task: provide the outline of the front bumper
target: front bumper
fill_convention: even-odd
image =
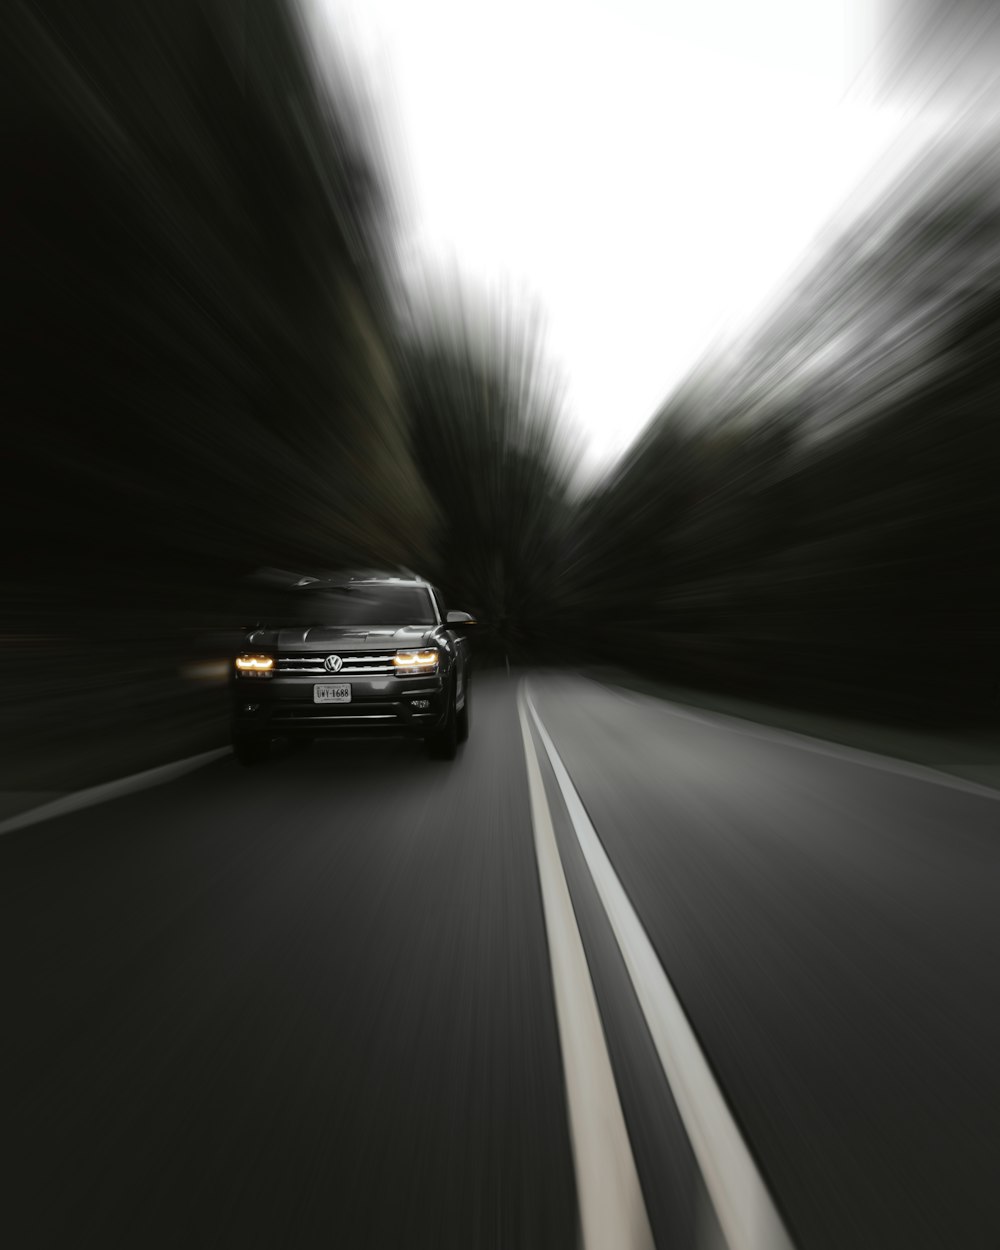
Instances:
[[[440,674],[432,676],[362,678],[354,675],[345,680],[281,674],[267,680],[232,678],[232,719],[234,734],[270,737],[287,737],[370,734],[420,735],[439,728],[447,718],[446,684]],[[351,702],[340,704],[314,702],[314,685],[343,684],[351,685]]]

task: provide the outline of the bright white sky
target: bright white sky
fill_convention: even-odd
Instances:
[[[587,462],[595,466],[624,448],[717,336],[745,319],[784,278],[813,238],[904,128],[901,113],[873,105],[858,76],[872,47],[869,0],[503,0],[313,0],[361,64],[386,123],[408,212],[407,264],[415,271],[456,268],[476,285],[530,293],[546,313],[549,355],[566,376],[568,410],[587,440]]]

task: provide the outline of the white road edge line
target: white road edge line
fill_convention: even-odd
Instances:
[[[577,837],[616,938],[719,1221],[730,1250],[791,1250],[793,1244],[694,1034],[678,998],[586,812],[567,771],[527,691],[524,697],[550,762]]]
[[[526,713],[522,690],[518,691],[518,712],[523,736],[531,811],[562,1054],[584,1250],[653,1250],[654,1244],[585,955],[559,853],[538,760]]]
[[[113,799],[162,784],[189,773],[231,753],[231,747],[218,748],[92,787],[71,793],[23,812],[0,822],[0,836],[66,814],[104,803]]]
[[[789,746],[849,763],[862,764],[874,769],[915,780],[919,780],[993,800],[1000,800],[1000,789],[964,778],[931,765],[885,755],[831,739],[822,739],[797,730],[770,725],[733,714],[676,703],[667,698],[600,681],[582,674],[584,680],[632,701],[650,702],[675,717],[695,721],[713,728],[727,730],[766,741]]]

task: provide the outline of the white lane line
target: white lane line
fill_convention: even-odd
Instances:
[[[549,759],[577,837],[619,945],[665,1073],[730,1250],[791,1250],[792,1242],[711,1071],[676,994],[636,914],[528,693],[525,701]]]
[[[0,822],[0,836],[52,818],[100,804],[125,795],[133,793],[171,781],[231,753],[231,747],[222,747],[66,795]]]
[[[518,710],[523,737],[531,808],[563,1063],[584,1250],[652,1250],[654,1245],[586,959],[555,838],[536,751],[532,741],[522,693],[518,693]]]

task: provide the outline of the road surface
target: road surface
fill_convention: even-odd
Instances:
[[[758,1246],[781,1235],[799,1248],[1000,1247],[1000,800],[985,792],[783,733],[600,685],[573,674],[479,675],[472,735],[454,763],[428,760],[411,742],[321,744],[250,771],[226,757],[175,781],[0,836],[0,922],[3,928],[3,1234],[7,1246],[121,1246],[573,1248]],[[655,1015],[672,992],[705,1068],[700,1078],[664,1060]],[[740,1166],[773,1205],[774,1224],[739,1228]],[[641,973],[621,934],[632,922],[652,961]],[[621,1234],[593,1231],[602,1210],[623,1221]],[[716,1094],[729,1128],[705,1108]]]

